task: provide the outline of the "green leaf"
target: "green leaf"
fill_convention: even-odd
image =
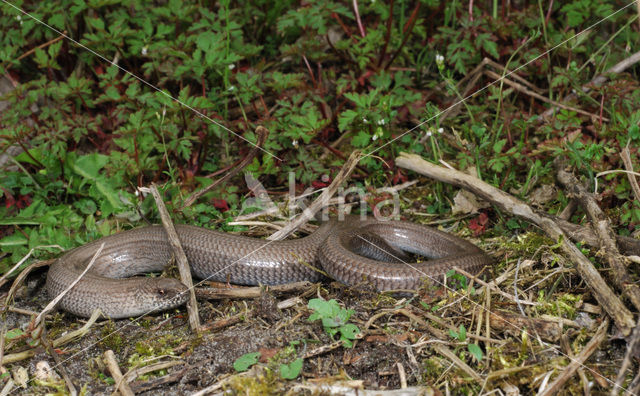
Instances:
[[[351,340],[356,339],[356,337],[360,332],[360,330],[356,325],[350,323],[343,325],[340,329],[341,335],[346,338]]]
[[[476,344],[474,343],[472,344],[468,344],[468,350],[476,360],[481,361],[483,357],[483,353],[482,349]]]
[[[0,247],[4,247],[17,246],[25,245],[29,244],[27,239],[24,235],[20,233],[15,233],[17,234],[10,235],[1,239],[0,240]]]
[[[111,99],[115,101],[119,100],[121,97],[117,89],[118,88],[112,87],[114,86],[109,86],[105,91],[105,95]]]
[[[261,355],[261,352],[254,352],[248,353],[243,355],[236,359],[233,365],[234,369],[238,372],[242,372],[247,371],[250,367],[258,362]]]
[[[465,341],[466,339],[466,328],[462,325],[460,325],[459,330],[458,337],[460,341]]]
[[[483,41],[482,44],[483,49],[492,56],[493,56],[495,60],[500,58],[497,47],[497,43],[489,39]]]
[[[354,121],[355,119],[359,114],[359,113],[353,110],[347,110],[343,112],[338,116],[338,124],[340,131],[344,131],[348,129]]]
[[[87,20],[88,24],[98,30],[103,31],[104,31],[105,27],[104,21],[98,18],[87,18]]]
[[[17,217],[12,217],[14,218],[0,219],[0,225],[40,225],[41,221],[31,218]]]
[[[24,331],[18,328],[13,328],[15,329],[8,330],[5,334],[5,339],[7,340],[11,340],[22,336],[26,333]]]
[[[502,140],[498,140],[493,146],[493,151],[496,153],[500,153],[502,150],[507,141],[506,139],[500,139]]]
[[[42,150],[39,148],[33,148],[27,151],[21,153],[15,157],[16,161],[20,162],[27,163],[34,165],[39,165],[37,161],[42,161]]]
[[[297,378],[302,370],[303,364],[303,358],[298,358],[289,364],[280,364],[280,373],[282,378],[291,380]]]
[[[74,172],[83,177],[87,179],[94,179],[98,176],[101,169],[106,165],[109,160],[108,156],[96,153],[91,154],[82,156],[76,159],[74,163],[72,168]]]
[[[119,208],[123,207],[123,205],[117,194],[116,190],[102,179],[97,179],[95,185],[96,189],[100,194],[100,195],[106,199],[113,209]]]
[[[354,147],[366,147],[369,143],[371,140],[371,135],[363,131],[359,131],[357,135],[352,138],[351,143]]]

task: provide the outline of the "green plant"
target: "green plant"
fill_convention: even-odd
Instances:
[[[479,345],[475,343],[467,343],[467,349],[470,354],[479,362],[483,359],[483,352]],[[451,329],[449,330],[449,334],[452,338],[456,339],[461,342],[467,342],[466,329],[463,325],[460,324],[459,331],[455,331]]]
[[[248,369],[259,361],[261,354],[260,352],[252,352],[243,355],[236,359],[233,364],[234,369],[238,372],[243,372],[248,370]]]
[[[314,311],[307,320],[312,321],[320,320],[324,329],[332,339],[339,332],[340,339],[345,347],[351,348],[353,345],[352,340],[355,340],[360,331],[357,326],[348,322],[354,311],[350,309],[345,309],[339,306],[338,302],[334,299],[327,301],[319,298],[315,298],[308,301],[308,308]]]

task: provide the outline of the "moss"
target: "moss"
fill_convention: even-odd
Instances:
[[[100,345],[106,349],[110,349],[115,352],[119,352],[125,343],[121,332],[117,330],[115,325],[113,321],[109,319],[102,328],[101,333],[101,338]]]
[[[274,371],[267,368],[262,368],[256,367],[256,369],[252,370],[250,375],[237,375],[231,378],[223,387],[225,393],[228,391],[232,391],[236,394],[247,395],[256,395],[283,394],[284,382]]]

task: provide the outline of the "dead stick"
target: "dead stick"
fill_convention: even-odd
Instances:
[[[199,316],[197,306],[197,302],[190,270],[188,262],[171,219],[158,190],[156,186],[152,183],[150,190],[156,203],[164,228],[167,233],[169,242],[173,250],[181,278],[181,282],[185,284],[189,290],[190,298],[187,304],[187,308],[190,326],[193,331],[199,332],[200,324]]]
[[[134,396],[134,393],[126,381],[123,381],[123,376],[121,371],[115,358],[115,356],[112,350],[108,350],[104,352],[104,361],[111,375],[116,383],[116,388],[121,392],[123,396]]]
[[[282,229],[276,232],[266,239],[271,240],[278,240],[283,239],[299,227],[304,224],[310,219],[314,217],[315,213],[324,207],[326,207],[329,200],[337,191],[343,182],[350,176],[361,157],[361,152],[356,150],[349,157],[341,169],[332,182],[311,205],[304,210],[302,214]]]
[[[633,164],[631,159],[629,150],[628,146],[622,150],[621,155],[625,168],[629,172],[634,172]],[[639,186],[635,175],[631,173],[627,173],[628,178],[634,194],[636,200],[640,202],[640,186]],[[640,13],[640,7],[639,10]]]
[[[228,288],[224,289],[218,288],[199,288],[195,291],[198,297],[208,299],[222,299],[245,298],[258,298],[266,291],[282,294],[287,293],[300,292],[306,290],[313,285],[311,282],[306,281],[302,281],[288,284],[270,286],[266,288],[260,287],[250,287]]]
[[[571,223],[561,218],[543,213],[538,214],[548,217],[559,225],[564,232],[568,234],[570,238],[576,242],[582,242],[593,247],[600,247],[597,236],[589,225],[585,226]],[[627,255],[640,255],[640,240],[619,235],[615,235],[617,245],[622,252]]]
[[[396,161],[397,165],[435,179],[470,191],[495,205],[502,210],[522,218],[539,226],[554,240],[559,241],[562,250],[576,265],[577,271],[593,292],[595,297],[603,308],[613,319],[618,327],[624,335],[629,335],[635,324],[632,314],[612,291],[592,264],[575,245],[570,242],[566,235],[558,225],[549,218],[541,216],[525,203],[498,189],[478,179],[457,170],[444,168],[428,162],[416,155],[401,152]]]
[[[640,310],[640,288],[635,285],[627,271],[624,263],[615,242],[615,235],[612,230],[610,221],[601,210],[592,194],[588,193],[575,176],[564,169],[564,163],[560,160],[556,159],[554,163],[556,167],[558,181],[564,186],[566,191],[574,198],[578,200],[587,213],[593,229],[598,237],[603,254],[614,273],[613,282],[623,293],[627,295],[636,308]]]
[[[267,129],[261,126],[258,126],[255,131],[257,137],[257,141],[248,154],[242,160],[238,165],[224,176],[214,182],[210,185],[192,194],[183,204],[180,209],[183,209],[191,205],[203,195],[210,191],[217,186],[230,179],[252,162],[254,157],[258,154],[265,142],[269,133]]]
[[[574,375],[578,368],[583,367],[586,360],[597,350],[601,343],[605,340],[609,323],[608,319],[605,319],[598,329],[593,337],[578,355],[575,359],[571,359],[571,361],[562,373],[550,384],[541,392],[537,395],[542,396],[546,396],[556,394],[569,379]]]
[[[481,382],[483,381],[482,377],[479,374],[463,361],[452,351],[444,345],[438,344],[433,344],[432,347],[440,354],[444,356],[461,369],[470,376],[476,381]]]

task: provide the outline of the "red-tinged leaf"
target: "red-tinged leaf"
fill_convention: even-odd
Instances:
[[[408,177],[399,170],[401,169],[397,169],[392,179],[392,185],[397,185],[405,182],[408,181]]]
[[[317,180],[311,183],[313,188],[318,189],[327,187],[330,184],[321,181],[317,181]]]
[[[228,211],[230,208],[226,200],[222,199],[218,199],[216,198],[215,200],[214,198],[212,203],[215,208],[223,212]]]
[[[16,202],[14,197],[11,195],[7,195],[5,199],[5,205],[7,209],[12,207]]]
[[[28,207],[32,202],[32,200],[30,196],[28,195],[20,195],[16,203],[16,206],[20,209],[22,209]]]
[[[469,221],[469,227],[473,232],[476,237],[482,234],[486,231],[488,225],[489,219],[486,213],[481,212],[477,217]]]

